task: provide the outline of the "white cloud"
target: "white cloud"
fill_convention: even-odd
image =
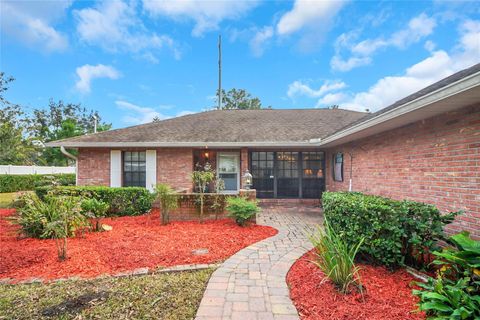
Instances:
[[[292,10],[284,14],[280,19],[277,25],[277,32],[281,35],[287,35],[298,31],[306,27],[318,26],[320,22],[327,20],[336,15],[343,6],[346,1],[320,1],[300,0],[296,0]],[[321,32],[319,29],[317,32]]]
[[[30,2],[32,1],[1,1],[1,8],[2,11],[0,24],[2,32],[11,37],[24,43],[32,48],[39,49],[46,52],[63,51],[68,48],[68,39],[66,35],[56,30],[52,25],[64,16],[66,9],[71,6],[72,1]]]
[[[289,85],[287,93],[288,97],[292,98],[296,96],[319,97],[323,95],[328,92],[338,90],[343,88],[346,86],[344,82],[338,81],[327,81],[317,89],[313,89],[307,84],[301,81],[297,80]]]
[[[155,109],[157,108],[139,106],[135,104],[122,100],[118,100],[114,103],[121,109],[127,111],[127,113],[122,119],[124,123],[131,124],[140,124],[152,122],[156,118],[163,120],[168,119],[173,117],[162,114]],[[195,113],[194,111],[183,110],[176,114],[175,117],[183,116]],[[158,108],[165,109],[163,105]]]
[[[137,16],[137,10],[135,2],[128,3],[121,1],[106,1],[100,3],[95,7],[78,10],[74,12],[75,17],[77,21],[77,31],[81,40],[91,45],[97,45],[109,52],[130,52],[137,53],[139,57],[143,58],[153,63],[158,63],[158,59],[152,51],[160,49],[165,47],[171,50],[175,58],[179,59],[181,54],[175,41],[170,36],[148,32],[141,21]]]
[[[303,31],[298,39],[297,48],[301,51],[308,52],[313,50],[323,43],[325,37],[332,25],[333,20],[337,14],[347,2],[343,0],[325,0],[321,1],[301,0],[295,0],[293,8],[282,16],[276,26],[276,33],[280,36],[287,36],[297,32]]]
[[[330,62],[332,69],[342,71],[348,71],[352,69],[360,66],[367,65],[371,63],[371,58],[369,57],[351,57],[346,60],[341,59],[339,56],[334,56]]]
[[[75,86],[78,91],[82,93],[89,93],[91,90],[91,83],[93,79],[100,78],[118,79],[120,77],[120,73],[116,69],[111,66],[100,64],[94,66],[87,64],[76,69],[76,73],[78,77],[78,81],[76,82]]]
[[[253,8],[257,6],[258,2],[254,0],[230,1],[207,1],[185,0],[180,1],[160,0],[143,0],[143,6],[145,10],[156,16],[165,16],[177,20],[192,20],[196,23],[191,33],[195,36],[202,36],[205,32],[218,29],[218,25],[224,20],[229,19],[237,19]]]
[[[331,60],[330,64],[333,70],[348,71],[357,67],[370,64],[372,60],[371,56],[376,52],[381,49],[389,47],[394,47],[403,49],[414,43],[416,43],[422,39],[433,33],[436,23],[435,19],[423,13],[409,20],[407,27],[394,33],[387,38],[382,37],[364,40],[353,44],[353,40],[358,37],[358,32],[343,34],[337,38],[335,45],[336,54]],[[351,56],[345,59],[341,57],[341,52],[345,49],[350,52]]]
[[[154,118],[166,119],[167,117],[154,109],[149,107],[142,107],[128,102],[126,101],[118,100],[114,102],[118,107],[129,112],[123,118],[123,122],[131,124],[140,124],[145,123],[152,122]]]
[[[379,80],[366,91],[350,94],[343,92],[337,98],[336,103],[343,108],[354,110],[363,111],[367,108],[371,111],[377,111],[419,90],[456,72],[480,62],[480,21],[467,20],[459,27],[460,37],[458,44],[449,53],[443,50],[439,50],[431,52],[430,56],[419,62],[407,68],[402,75],[396,76],[387,76]],[[318,102],[318,106],[325,106],[331,104],[332,97],[323,96]]]
[[[266,43],[273,37],[274,33],[273,27],[269,26],[265,26],[265,27],[257,31],[252,39],[251,39],[249,44],[252,52],[254,56],[259,57],[263,55],[265,48]]]

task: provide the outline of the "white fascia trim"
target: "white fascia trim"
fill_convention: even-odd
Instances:
[[[196,147],[209,148],[222,147],[229,148],[236,147],[234,148],[249,147],[316,147],[313,143],[309,141],[303,142],[69,142],[50,142],[45,145],[48,147],[56,147],[60,146],[76,148],[83,147],[101,147],[105,148],[134,147]]]
[[[320,146],[327,144],[377,125],[405,114],[425,107],[429,105],[480,85],[480,71],[467,77],[461,79],[453,83],[402,105],[351,127],[333,134],[323,139],[311,139],[310,142],[315,145]]]

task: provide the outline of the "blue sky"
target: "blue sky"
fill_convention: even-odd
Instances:
[[[274,108],[317,108],[337,104],[346,109],[376,111],[405,96],[459,70],[480,62],[480,6],[474,2],[444,1],[425,2],[403,1],[386,2],[363,1],[189,1],[173,2],[149,0],[127,1],[17,1],[1,0],[1,46],[0,69],[17,79],[7,94],[8,100],[24,105],[26,109],[47,106],[49,98],[77,103],[100,111],[104,119],[116,128],[149,121],[155,116],[166,118],[204,110],[214,105],[213,96],[217,87],[217,39],[220,33],[223,38],[223,88],[244,88]]]

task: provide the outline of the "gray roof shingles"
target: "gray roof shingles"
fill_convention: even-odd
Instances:
[[[77,142],[85,143],[106,142],[304,142],[314,138],[324,137],[333,133],[343,127],[365,116],[367,113],[336,109],[264,109],[260,110],[219,110],[203,112],[145,124],[93,134],[55,141],[55,146],[67,141],[70,146]]]

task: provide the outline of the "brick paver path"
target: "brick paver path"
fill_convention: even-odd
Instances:
[[[239,319],[243,320],[256,319],[299,319],[297,311],[289,297],[289,292],[286,282],[286,275],[292,264],[307,251],[312,248],[306,236],[310,232],[321,222],[321,209],[311,206],[295,206],[283,207],[278,205],[265,207],[257,218],[257,223],[274,227],[279,230],[277,235],[259,242],[243,249],[225,261],[212,275],[197,313],[197,320],[209,319]]]

